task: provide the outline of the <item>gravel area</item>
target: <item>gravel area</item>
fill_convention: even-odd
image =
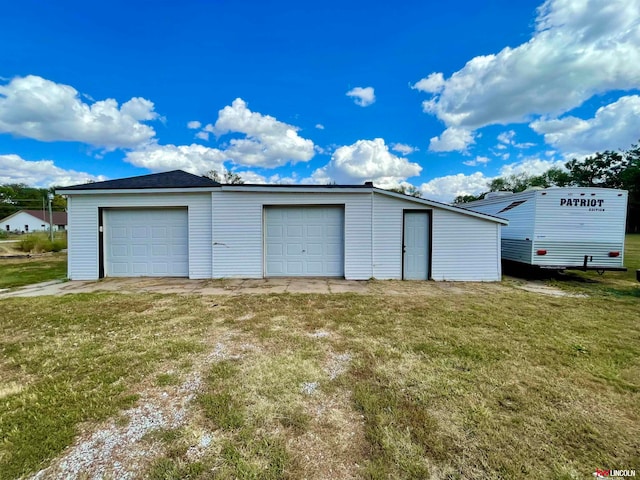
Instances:
[[[161,443],[143,438],[148,434],[161,429],[173,429],[189,424],[190,405],[202,385],[202,372],[212,363],[227,359],[240,358],[240,356],[229,354],[224,344],[216,343],[213,349],[200,364],[200,371],[191,373],[181,385],[150,388],[141,393],[141,397],[136,406],[121,413],[119,418],[112,419],[98,429],[80,436],[74,445],[48,467],[31,476],[30,480],[76,479],[87,480],[129,480],[140,477],[140,473],[151,460],[164,452]],[[203,455],[212,443],[213,437],[208,433],[204,433],[196,444],[189,449],[189,456],[194,459]]]

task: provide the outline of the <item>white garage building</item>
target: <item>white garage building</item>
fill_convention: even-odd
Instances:
[[[501,227],[507,220],[428,200],[416,198],[376,188],[371,185],[222,185],[208,179],[177,170],[169,172],[81,185],[59,189],[68,199],[69,278],[73,280],[91,280],[104,277],[159,276],[188,277],[194,279],[219,278],[258,278],[284,276],[336,277],[357,280],[376,279],[397,279],[473,281],[496,281],[501,279]]]

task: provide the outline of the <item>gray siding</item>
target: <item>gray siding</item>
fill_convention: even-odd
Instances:
[[[502,257],[504,260],[508,260],[527,263],[531,263],[533,248],[533,242],[530,240],[518,240],[502,238]]]
[[[371,193],[324,193],[320,194],[302,193],[215,191],[212,195],[213,227],[213,278],[262,278],[264,274],[263,207],[271,205],[344,205],[345,211],[345,264],[345,279],[371,279]]]
[[[187,207],[189,226],[189,277],[194,279],[211,278],[211,194],[207,193],[179,194],[151,194],[145,193],[135,194],[69,195],[68,214],[69,223],[68,234],[69,251],[68,264],[68,277],[73,280],[92,280],[98,278],[98,208],[123,207],[143,208],[166,207]]]

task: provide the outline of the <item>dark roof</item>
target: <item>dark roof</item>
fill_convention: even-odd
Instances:
[[[138,189],[169,188],[184,188],[213,187],[220,186],[220,184],[208,178],[188,173],[181,170],[175,170],[167,172],[151,174],[140,176],[97,182],[66,187],[59,187],[59,191],[77,190]]]
[[[35,217],[48,224],[49,222],[49,213],[41,210],[20,210],[12,215],[23,212]],[[67,212],[52,212],[53,222],[54,225],[67,225]]]
[[[242,184],[223,184],[223,186],[244,187],[278,188],[293,188],[316,189],[333,189],[356,188],[371,189],[372,185],[356,184],[352,185],[344,184],[278,184],[249,184],[246,183]]]

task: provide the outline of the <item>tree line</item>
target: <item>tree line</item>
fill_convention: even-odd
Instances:
[[[582,160],[573,159],[565,163],[566,170],[558,168],[552,168],[540,175],[533,175],[521,174],[495,178],[487,185],[488,190],[479,195],[462,195],[455,198],[454,204],[462,204],[481,199],[489,192],[504,191],[520,192],[532,187],[596,187],[628,190],[627,233],[640,233],[640,145],[633,144],[628,150],[599,152]]]
[[[66,207],[66,199],[60,195],[55,195],[55,189],[60,187],[42,188],[37,188],[22,184],[4,184],[0,186],[0,219],[4,218],[20,210],[41,210],[44,208],[48,212],[48,193],[54,194],[52,202],[52,211],[65,211]]]

